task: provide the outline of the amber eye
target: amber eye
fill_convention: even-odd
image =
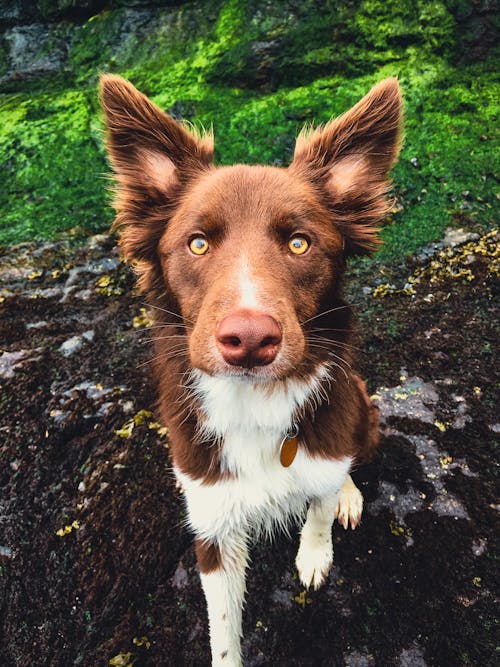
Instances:
[[[288,245],[289,250],[294,254],[299,255],[303,254],[307,251],[309,247],[309,243],[307,239],[301,236],[294,236],[289,240]]]
[[[203,255],[209,250],[209,245],[207,239],[201,236],[197,236],[190,240],[189,247],[192,253],[196,255]]]

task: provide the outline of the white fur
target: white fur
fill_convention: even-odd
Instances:
[[[363,497],[361,493],[354,483],[350,475],[348,475],[343,485],[339,495],[338,503],[334,515],[338,522],[347,530],[349,523],[354,530],[360,522],[363,508]]]
[[[176,470],[177,478],[184,488],[188,512],[188,523],[198,537],[217,544],[221,551],[221,568],[201,576],[208,607],[213,665],[240,665],[239,644],[246,558],[228,557],[228,551],[245,553],[248,537],[262,531],[271,535],[277,527],[287,529],[290,520],[304,514],[309,501],[326,497],[333,500],[323,510],[324,517],[329,512],[328,539],[317,548],[313,541],[304,542],[303,559],[297,563],[313,558],[312,574],[306,573],[306,565],[302,566],[301,576],[316,585],[320,584],[332,562],[331,526],[340,490],[349,471],[351,457],[336,460],[310,456],[300,445],[294,461],[287,469],[279,461],[279,448],[284,435],[293,425],[309,400],[318,403],[326,399],[321,382],[329,379],[327,368],[320,368],[315,376],[307,381],[292,380],[268,384],[253,384],[239,378],[210,376],[198,371],[193,374],[193,388],[201,405],[203,417],[199,441],[192,446],[206,447],[207,438],[220,445],[222,469],[229,473],[228,478],[209,484]]]
[[[260,309],[261,305],[258,296],[257,286],[255,282],[252,278],[247,258],[244,254],[241,259],[240,267],[238,271],[239,281],[239,291],[240,289],[238,308]]]
[[[201,573],[200,578],[207,602],[209,621],[211,650],[212,654],[212,665],[220,665],[235,667],[241,666],[240,645],[240,639],[242,612],[245,590],[245,571],[248,559],[245,541],[240,537],[227,542],[221,551],[224,567],[209,573]]]
[[[322,585],[331,567],[333,560],[333,548],[331,527],[334,517],[346,530],[350,521],[352,529],[357,526],[361,518],[363,503],[362,495],[353,482],[351,476],[347,475],[340,491],[317,499],[312,502],[308,510],[306,521],[302,529],[299,549],[296,560],[296,564],[300,579],[307,589],[311,584],[316,589]]]
[[[347,457],[337,461],[313,458],[299,450],[295,460],[289,468],[283,468],[279,462],[277,444],[269,442],[274,447],[276,461],[263,465],[258,462],[239,479],[229,479],[206,485],[177,471],[177,475],[186,493],[190,527],[200,537],[220,543],[235,530],[243,530],[246,535],[260,531],[271,534],[278,525],[285,529],[290,519],[300,516],[311,498],[339,491],[351,464],[351,459]],[[248,442],[243,446],[252,447],[252,442]]]
[[[186,492],[190,527],[200,536],[210,540],[221,540],[235,529],[243,530],[246,534],[262,530],[271,534],[277,525],[285,528],[289,519],[301,515],[309,499],[339,491],[351,464],[350,457],[337,460],[312,457],[303,448],[299,448],[296,458],[289,468],[284,468],[279,461],[279,447],[286,432],[292,427],[297,414],[309,400],[317,400],[321,379],[326,376],[326,370],[320,369],[315,377],[306,382],[295,380],[279,383],[272,389],[264,385],[251,384],[237,378],[209,376],[200,372],[196,374],[194,382],[205,418],[202,428],[203,436],[217,439],[221,444],[221,465],[233,476],[213,484],[206,484],[178,471],[177,476]],[[208,446],[202,443],[193,446]]]
[[[204,413],[203,436],[218,440],[220,444],[222,468],[231,474],[230,478],[211,484],[192,479],[186,474],[175,471],[186,493],[190,525],[197,535],[209,540],[221,541],[236,530],[248,533],[262,529],[271,533],[276,524],[285,526],[289,518],[301,514],[308,500],[340,491],[351,464],[349,456],[339,460],[312,457],[300,446],[296,457],[290,468],[284,468],[279,461],[279,448],[284,435],[292,426],[298,413],[309,400],[318,400],[321,382],[327,375],[326,369],[319,369],[316,376],[307,382],[296,380],[280,382],[270,389],[267,385],[251,384],[238,378],[210,376],[198,371],[194,377],[194,387]],[[193,446],[208,446],[202,442]]]
[[[321,586],[332,565],[333,559],[333,548],[331,527],[335,510],[338,503],[339,490],[312,502],[309,508],[306,521],[302,529],[299,548],[296,560],[296,564],[300,579],[307,589],[311,584],[316,589]]]
[[[194,392],[200,401],[204,415],[202,427],[204,435],[225,440],[236,431],[254,436],[262,432],[284,434],[291,426],[306,404],[310,401],[316,405],[327,397],[320,383],[330,377],[326,368],[320,367],[314,376],[306,381],[293,379],[267,383],[252,383],[246,378],[222,376],[211,376],[200,371],[194,371],[192,383]]]

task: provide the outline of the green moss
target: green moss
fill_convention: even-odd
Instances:
[[[68,90],[56,96],[45,92],[34,96],[5,96],[0,111],[0,125],[2,129],[0,148],[3,158],[3,168],[8,187],[0,189],[1,229],[1,240],[8,243],[35,237],[51,237],[60,232],[79,225],[93,232],[108,225],[111,217],[106,206],[102,175],[106,168],[93,103],[89,100],[92,93]]]
[[[499,89],[497,77],[484,65],[476,65],[459,71],[439,64],[422,72],[414,69],[401,73],[407,102],[405,149],[394,172],[397,193],[404,208],[396,217],[395,224],[385,229],[384,234],[387,246],[383,253],[389,255],[414,251],[423,244],[439,239],[445,227],[456,223],[468,227],[489,228],[498,218],[498,174],[500,166],[498,155],[494,148],[498,132],[496,125],[497,105],[495,99]]]
[[[385,51],[400,50],[413,46],[417,46],[425,53],[431,51],[440,54],[451,51],[454,44],[455,21],[444,2],[424,0],[388,0],[382,3],[375,0],[363,0],[351,23],[352,33],[359,35],[358,40],[372,51],[376,50]]]
[[[47,238],[73,226],[89,231],[107,229],[111,219],[102,173],[107,171],[101,138],[96,92],[97,72],[110,70],[123,74],[164,108],[207,126],[215,126],[217,162],[224,164],[235,162],[286,164],[292,158],[295,135],[305,121],[323,122],[349,108],[377,81],[386,76],[399,75],[406,99],[406,136],[403,152],[393,175],[400,210],[383,232],[386,244],[381,254],[388,258],[413,251],[442,235],[443,229],[451,223],[487,229],[498,213],[497,183],[499,168],[494,146],[498,91],[494,57],[475,64],[454,65],[462,40],[459,9],[444,1],[375,0],[347,0],[340,2],[269,3],[262,0],[210,0],[154,10],[154,23],[150,19],[153,11],[118,7],[98,14],[79,26],[60,24],[57,34],[69,40],[68,68],[64,73],[15,84],[16,92],[0,94],[0,156],[6,181],[0,192],[0,242],[16,242],[36,236]]]

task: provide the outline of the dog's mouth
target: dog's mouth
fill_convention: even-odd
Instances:
[[[279,372],[274,364],[267,366],[263,366],[243,367],[224,365],[214,373],[214,376],[219,377],[227,377],[246,382],[257,384],[271,383],[283,379],[283,373]]]

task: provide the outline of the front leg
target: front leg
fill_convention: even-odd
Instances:
[[[300,579],[306,588],[313,584],[314,589],[318,589],[324,582],[333,562],[332,524],[335,518],[346,528],[350,522],[353,529],[357,526],[360,520],[363,502],[362,495],[354,484],[351,477],[347,475],[343,485],[339,492],[336,492],[312,501],[308,511],[306,521],[301,532],[300,544],[296,560],[296,564]]]
[[[201,580],[207,603],[212,661],[212,666],[238,667],[242,665],[240,644],[243,606],[245,591],[245,574],[248,557],[245,535],[240,534],[224,537],[219,543],[205,541],[196,537],[195,545]]]

